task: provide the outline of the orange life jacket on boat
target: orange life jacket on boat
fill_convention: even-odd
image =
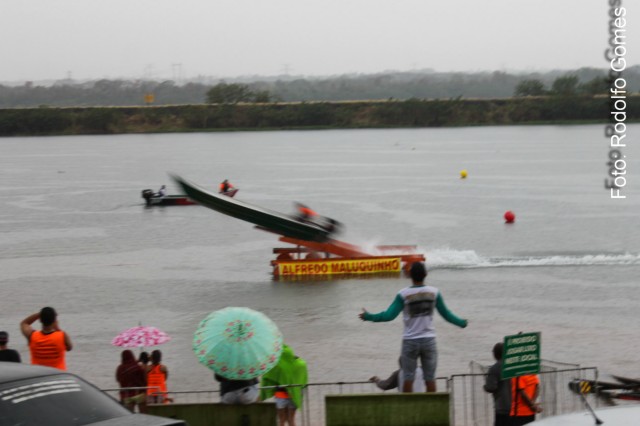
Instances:
[[[40,365],[56,368],[62,370],[66,370],[66,360],[65,362],[66,347],[64,339],[64,331],[58,330],[51,333],[46,334],[41,331],[34,331],[31,335],[29,341],[29,347],[31,355],[31,364]]]
[[[317,213],[311,209],[307,207],[300,207],[299,210],[300,214],[305,218],[309,219],[314,217],[317,216]]]

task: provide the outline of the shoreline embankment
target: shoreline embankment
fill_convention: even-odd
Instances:
[[[51,107],[0,109],[0,136],[29,136],[146,133],[198,132],[219,131],[386,128],[454,127],[461,126],[556,124],[585,124],[609,122],[610,110],[609,99],[605,97],[581,96],[566,97],[545,96],[496,99],[397,100],[330,102],[215,104],[111,107]],[[640,121],[640,105],[629,101],[626,113],[628,122]]]

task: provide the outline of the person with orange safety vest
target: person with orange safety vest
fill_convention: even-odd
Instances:
[[[71,351],[73,346],[70,337],[63,331],[59,328],[56,311],[51,307],[43,307],[41,311],[28,316],[20,324],[21,331],[28,341],[31,357],[31,364],[40,365],[66,370],[66,352]],[[30,325],[39,319],[42,325],[42,330],[36,330]]]
[[[229,179],[225,179],[224,181],[219,184],[219,192],[221,193],[225,193],[230,190],[234,188],[232,184],[227,180]]]
[[[166,403],[172,400],[168,398],[166,381],[168,377],[168,370],[166,366],[161,363],[161,351],[155,349],[151,354],[151,364],[147,368],[147,393],[150,403]]]
[[[543,410],[536,401],[539,391],[539,385],[540,381],[537,375],[533,374],[511,378],[511,395],[510,426],[521,426],[535,421],[535,415]]]
[[[319,215],[318,214],[307,206],[301,203],[296,203],[296,207],[298,215],[297,216],[297,220],[302,221],[310,221],[317,217]]]

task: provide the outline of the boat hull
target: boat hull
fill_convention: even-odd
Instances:
[[[149,199],[148,205],[168,206],[181,205],[193,205],[198,204],[192,200],[185,196],[179,195],[168,195],[163,197],[153,197]]]
[[[195,202],[184,195],[171,195],[159,196],[150,189],[142,190],[141,196],[144,199],[147,206],[159,206],[182,205],[191,205],[196,204]]]
[[[223,192],[219,192],[219,194],[224,195],[230,197],[234,197],[239,190],[240,189],[235,188]]]
[[[283,236],[304,240],[321,242],[327,240],[330,234],[328,230],[314,224],[300,222],[287,215],[266,209],[217,193],[213,193],[176,175],[171,176],[189,198],[206,207],[219,212],[254,224],[260,227]]]

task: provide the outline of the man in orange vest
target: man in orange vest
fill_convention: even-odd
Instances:
[[[316,217],[317,219],[318,214],[307,206],[301,203],[296,202],[295,205],[296,205],[297,213],[297,217],[296,219],[300,221],[313,221]]]
[[[227,180],[229,179],[225,179],[222,183],[219,184],[219,193],[225,193],[234,188],[234,186]]]
[[[167,390],[168,369],[165,365],[161,364],[162,355],[160,350],[154,350],[151,354],[151,365],[147,367],[147,394],[151,403],[166,403],[174,401],[168,397]]]
[[[52,307],[43,307],[40,312],[31,315],[24,319],[20,324],[21,331],[28,341],[31,357],[31,364],[40,365],[66,370],[66,361],[65,356],[66,352],[72,350],[72,344],[71,340],[67,334],[59,328],[57,320],[57,313]],[[30,325],[39,319],[42,324],[42,330],[36,330]]]
[[[533,374],[511,378],[511,393],[512,397],[510,415],[510,425],[515,426],[521,426],[535,421],[535,415],[543,410],[536,401],[539,391],[539,385],[540,381],[537,375]]]

